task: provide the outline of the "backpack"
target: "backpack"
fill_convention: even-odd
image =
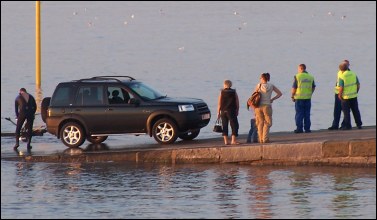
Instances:
[[[248,109],[250,105],[252,107],[255,108],[259,107],[261,98],[261,94],[260,90],[261,84],[259,84],[259,89],[257,91],[253,92],[251,96],[248,98],[247,103],[247,107]]]

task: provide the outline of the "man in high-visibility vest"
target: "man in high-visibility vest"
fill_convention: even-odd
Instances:
[[[352,129],[351,121],[350,116],[350,111],[352,111],[357,128],[362,129],[362,124],[360,112],[358,106],[357,95],[358,97],[358,92],[360,88],[360,84],[357,75],[352,71],[348,69],[348,65],[345,63],[340,63],[339,68],[342,72],[339,78],[339,87],[340,87],[338,96],[341,101],[341,105],[344,116],[343,124],[341,128],[343,130],[348,130]]]
[[[341,105],[341,101],[338,96],[339,92],[339,77],[342,73],[342,71],[340,69],[337,74],[337,78],[336,83],[334,90],[335,94],[334,104],[333,119],[332,125],[327,129],[329,130],[338,130],[342,109]],[[351,70],[349,68],[350,64],[348,60],[344,60],[343,62],[347,64],[348,67],[347,70]],[[341,125],[342,127],[344,123],[342,121]]]
[[[301,63],[298,67],[298,73],[294,76],[294,81],[291,92],[291,97],[295,104],[295,108],[296,112],[295,116],[296,130],[294,130],[294,133],[303,133],[305,129],[305,133],[310,133],[311,122],[310,118],[311,104],[311,98],[316,86],[314,81],[314,77],[306,71],[306,65]]]

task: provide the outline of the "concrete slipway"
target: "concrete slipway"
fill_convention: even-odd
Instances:
[[[240,135],[238,139],[242,144],[238,145],[224,145],[220,133],[218,138],[205,139],[201,139],[190,141],[178,141],[172,145],[145,144],[135,145],[131,147],[122,147],[115,149],[109,149],[106,144],[93,145],[83,150],[80,148],[72,149],[61,146],[62,150],[54,153],[41,152],[21,155],[13,154],[2,155],[2,159],[9,160],[36,162],[56,162],[60,163],[69,162],[125,162],[148,163],[163,163],[167,164],[186,163],[237,163],[255,165],[308,165],[323,166],[327,165],[336,166],[351,166],[376,167],[376,126],[369,126],[362,129],[355,128],[346,131],[336,130],[338,131],[319,130],[308,133],[296,134],[292,132],[281,132],[271,133],[270,137],[271,143],[261,144],[257,143],[245,144],[246,135]]]

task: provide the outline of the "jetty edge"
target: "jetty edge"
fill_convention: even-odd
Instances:
[[[2,160],[11,160],[29,162],[51,162],[56,163],[91,162],[124,162],[147,163],[179,164],[184,163],[233,163],[255,165],[265,165],[288,166],[292,165],[301,166],[305,165],[318,166],[376,167],[376,126],[367,126],[362,129],[353,128],[355,129],[344,131],[339,130],[331,131],[326,129],[314,131],[310,133],[295,134],[292,132],[273,132],[270,136],[271,143],[245,143],[246,135],[240,135],[238,139],[243,144],[239,145],[224,145],[220,133],[218,138],[201,139],[190,141],[183,141],[170,145],[160,145],[156,144],[152,146],[137,145],[126,148],[108,149],[104,143],[90,149],[72,148],[65,149],[60,152],[51,154],[35,153],[12,156],[2,157]]]

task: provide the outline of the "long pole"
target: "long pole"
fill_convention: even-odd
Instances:
[[[41,46],[40,27],[40,1],[36,1],[36,87],[39,88],[41,87]]]

